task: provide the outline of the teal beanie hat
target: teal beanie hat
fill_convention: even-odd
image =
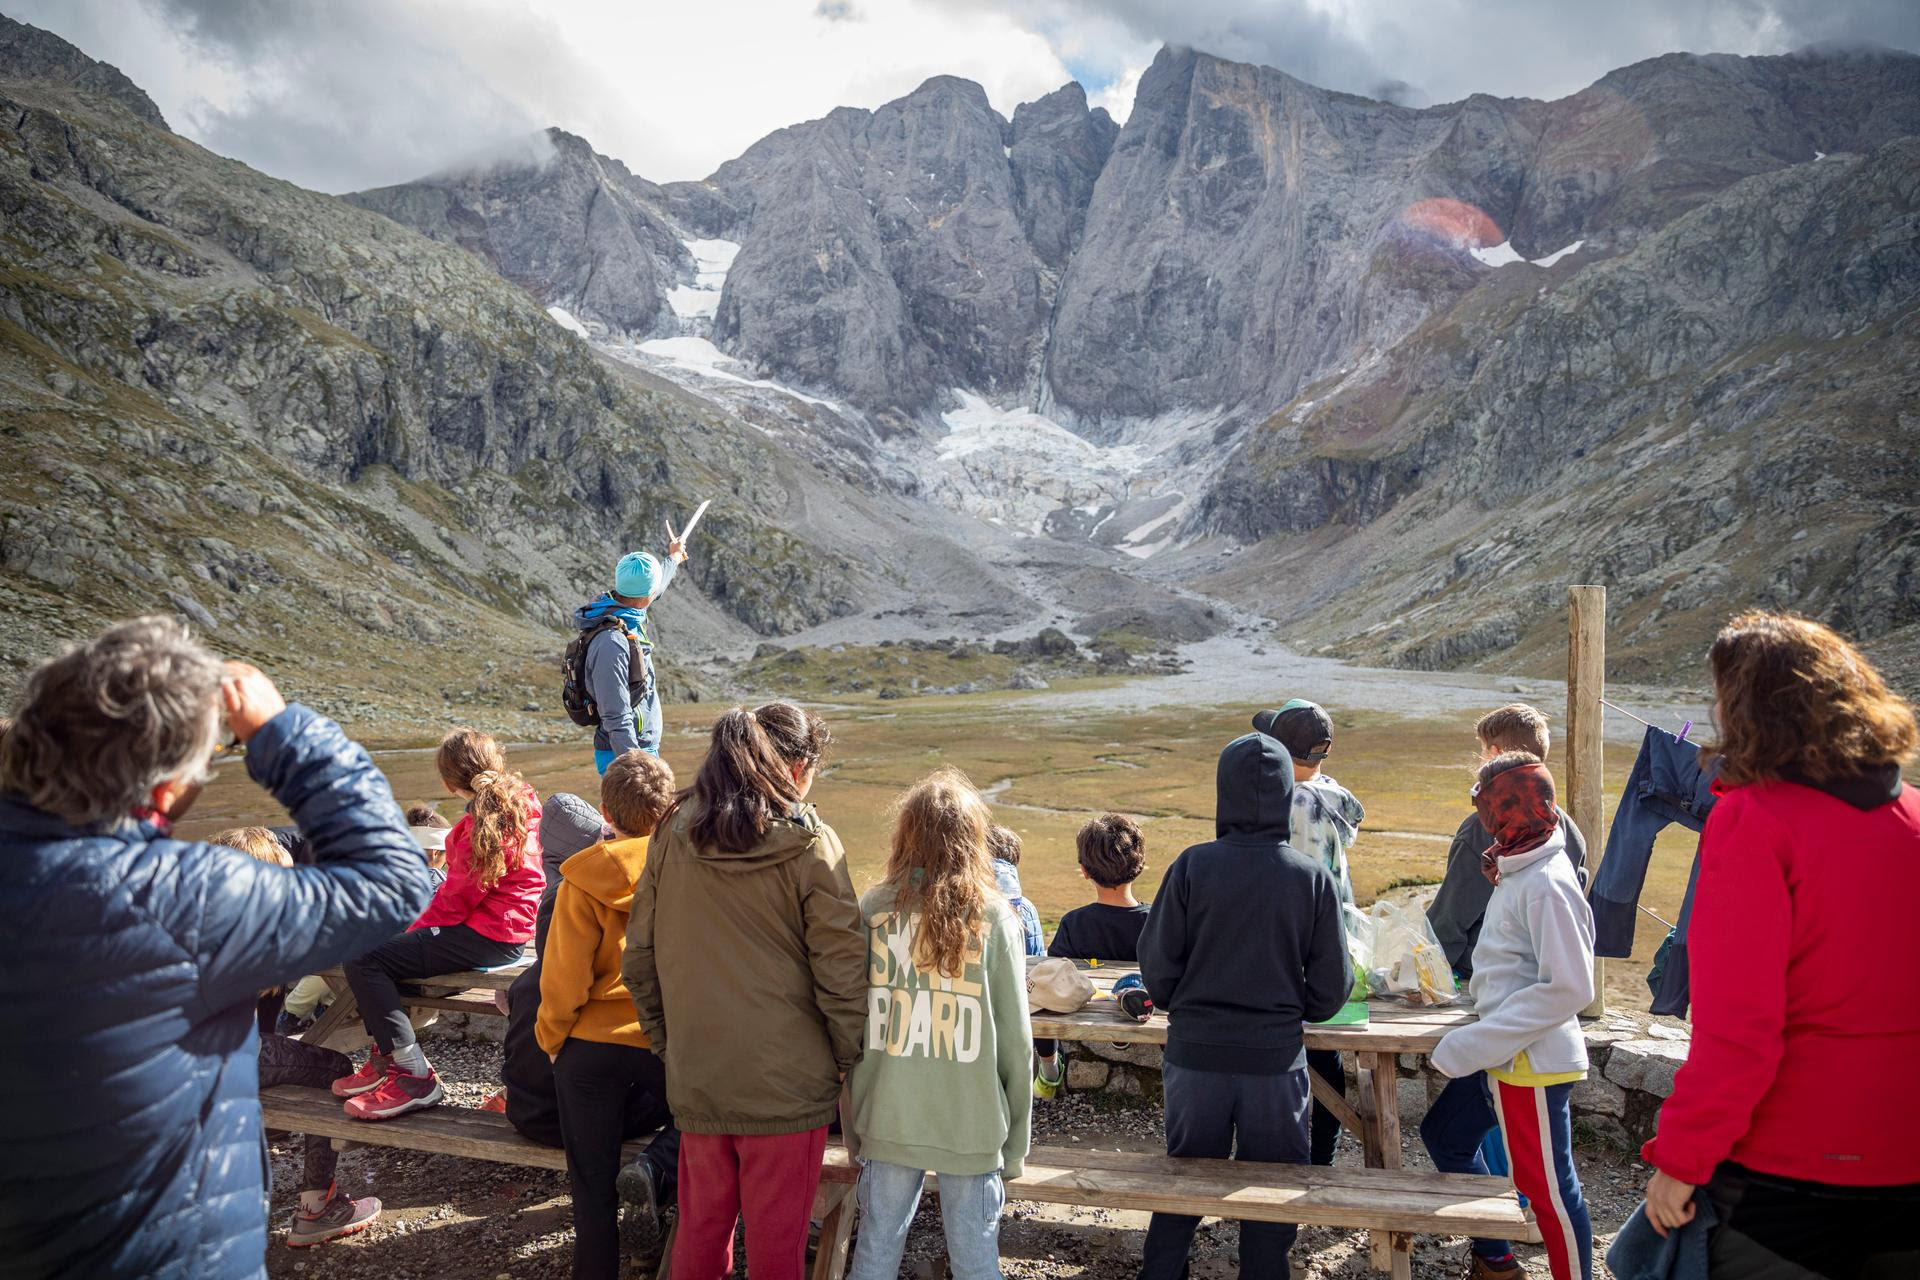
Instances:
[[[651,597],[660,578],[660,563],[652,554],[644,552],[632,552],[623,556],[617,564],[614,589],[616,594],[630,598]]]

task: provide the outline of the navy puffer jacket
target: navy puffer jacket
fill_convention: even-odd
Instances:
[[[156,827],[130,821],[82,829],[0,794],[0,1277],[257,1277],[266,1274],[266,1167],[257,1086],[254,1004],[259,991],[362,954],[402,931],[432,895],[427,867],[382,774],[336,724],[295,704],[258,731],[247,749],[248,772],[287,808],[316,851],[315,865],[280,869],[226,847],[166,839]]]

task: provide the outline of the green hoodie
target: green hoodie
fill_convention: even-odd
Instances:
[[[1030,1139],[1032,1034],[1028,1011],[1022,925],[1005,900],[991,900],[981,947],[969,952],[961,976],[950,979],[916,968],[912,958],[912,924],[893,911],[894,889],[885,884],[866,893],[859,906],[868,927],[868,1010],[865,1051],[851,1077],[851,1101],[861,1156],[907,1167],[963,1176],[1001,1171],[1007,1179],[1020,1175]]]

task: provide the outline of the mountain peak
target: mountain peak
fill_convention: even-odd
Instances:
[[[0,78],[28,79],[63,84],[88,93],[110,98],[148,123],[170,131],[170,127],[152,99],[116,67],[89,57],[75,46],[53,33],[0,15]]]

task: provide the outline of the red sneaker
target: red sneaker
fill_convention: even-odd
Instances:
[[[507,1090],[503,1088],[490,1095],[481,1105],[480,1110],[487,1112],[504,1114],[507,1109]]]
[[[436,1073],[430,1069],[425,1076],[412,1075],[393,1068],[375,1089],[350,1098],[342,1108],[349,1117],[361,1120],[373,1121],[393,1118],[408,1112],[432,1106],[441,1101],[444,1095]]]
[[[375,1050],[370,1051],[367,1061],[353,1074],[333,1080],[331,1090],[334,1095],[344,1098],[354,1097],[377,1088],[395,1066],[392,1057]]]

